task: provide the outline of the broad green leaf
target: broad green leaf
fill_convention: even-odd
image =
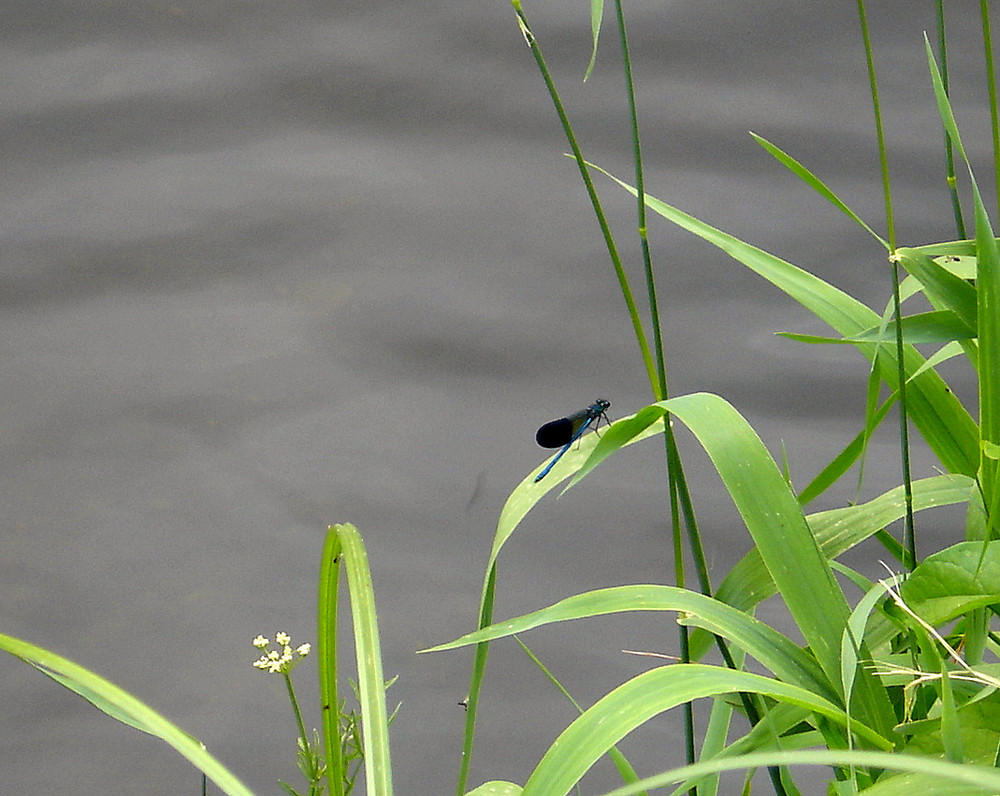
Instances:
[[[620,421],[609,428],[577,475],[578,480],[635,435],[640,434],[656,421],[656,415],[668,413],[686,425],[705,449],[742,518],[765,565],[815,657],[832,683],[841,681],[839,639],[849,615],[849,607],[803,515],[799,503],[763,443],[743,417],[726,400],[712,394],[698,393],[663,401],[644,408],[630,420]],[[881,729],[894,721],[885,691],[864,669],[858,674],[859,717]]]
[[[971,702],[959,708],[958,712],[963,733],[961,754],[966,761],[972,763],[991,764],[1000,745],[1000,697],[995,693],[988,698]],[[944,752],[944,745],[940,730],[941,720],[923,722],[906,747],[907,753],[917,753],[929,756],[938,756]],[[954,681],[956,693],[961,681]],[[907,730],[912,731],[914,725],[908,725]]]
[[[203,744],[123,689],[84,667],[50,651],[8,635],[0,634],[0,648],[27,662],[65,687],[79,694],[111,717],[165,741],[200,770],[225,793],[231,796],[252,796],[252,792],[207,751]]]
[[[900,519],[905,513],[905,495],[902,487],[897,487],[864,504],[815,513],[808,516],[808,522],[824,556],[829,559],[836,558],[879,530]],[[775,584],[756,549],[752,549],[741,561],[734,566],[716,591],[716,598],[747,612],[755,605],[775,593]],[[912,487],[914,513],[933,507],[967,502],[975,482],[968,477],[957,475],[944,475],[913,482]],[[690,641],[692,657],[696,659],[702,655],[711,643],[709,635],[693,633]]]
[[[956,544],[924,559],[900,587],[900,593],[905,603],[919,616],[933,626],[938,626],[973,608],[1000,603],[1000,541],[989,542],[984,546],[983,542],[971,541]]]
[[[697,664],[676,664],[644,672],[606,695],[569,725],[546,752],[524,786],[524,796],[564,796],[606,751],[635,729],[662,712],[696,699],[738,692],[758,693],[780,702],[801,706],[843,727],[847,720],[845,714],[832,703],[804,689],[751,673]],[[859,738],[878,748],[891,749],[892,742],[867,727],[852,722],[852,727]],[[631,794],[645,789],[636,784],[627,786]]]

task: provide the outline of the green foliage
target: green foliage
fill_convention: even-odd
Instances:
[[[504,792],[557,796],[572,790],[597,759],[655,714],[707,696],[716,700],[699,762],[618,788],[616,796],[672,784],[707,795],[718,792],[717,772],[768,765],[776,794],[798,793],[788,765],[831,765],[830,793],[902,794],[918,787],[934,793],[994,793],[1000,786],[996,722],[1000,691],[998,652],[989,621],[1000,602],[1000,484],[1000,253],[977,184],[969,168],[975,238],[897,249],[886,146],[864,3],[859,4],[881,160],[888,231],[883,238],[808,168],[764,138],[753,136],[776,160],[873,237],[889,254],[886,310],[871,308],[831,284],[650,195],[643,186],[637,120],[630,104],[636,159],[635,187],[585,160],[520,1],[513,0],[519,24],[544,78],[584,180],[628,307],[654,395],[654,403],[582,440],[539,485],[531,474],[514,490],[501,513],[485,576],[479,630],[431,650],[478,645],[471,693],[479,692],[490,642],[550,624],[616,612],[673,611],[686,631],[681,638],[683,662],[654,668],[621,685],[582,713],[544,754],[522,789],[508,783],[488,783]],[[853,345],[868,362],[868,402],[858,436],[797,496],[792,490],[787,459],[780,469],[739,411],[716,395],[666,396],[666,364],[658,343],[654,363],[621,261],[590,174],[607,175],[639,201],[637,229],[644,256],[653,338],[661,340],[646,239],[645,209],[694,234],[779,288],[833,329],[834,336],[786,334],[801,343]],[[701,560],[700,543],[672,433],[673,423],[684,423],[703,447],[744,523],[752,548],[712,592],[699,571],[702,592],[649,584],[586,592],[523,616],[493,623],[491,609],[502,548],[533,506],[567,477],[571,488],[608,457],[652,436],[666,435],[674,551],[683,521],[695,562]],[[863,462],[870,436],[893,408],[899,411],[903,483],[880,496],[836,510],[806,514],[802,508]],[[951,546],[918,560],[916,518],[930,507],[966,503],[968,524]],[[903,567],[904,575],[874,584],[835,559],[868,539],[879,542]],[[942,362],[963,354],[979,382],[978,419],[964,406],[936,369]],[[949,154],[969,166],[940,71],[928,43],[928,66]],[[756,604],[775,593],[781,596],[806,643],[802,647],[752,616]],[[938,460],[945,474],[913,482],[909,476],[909,423]],[[615,4],[630,103],[631,76],[621,3]],[[472,751],[475,703],[471,701],[459,795]],[[835,570],[865,591],[862,601],[849,605]],[[722,652],[725,668],[696,663],[714,642]],[[917,295],[932,307],[903,315],[902,305]],[[742,670],[742,660],[751,657],[771,673],[767,677]],[[592,31],[596,49],[602,6],[592,4]],[[902,544],[886,530],[899,520],[905,524]],[[959,230],[964,230],[957,192],[951,190]],[[730,722],[733,711],[745,714],[749,730]],[[983,4],[984,40],[989,48],[988,14]],[[947,638],[937,629],[953,622]]]
[[[50,651],[11,636],[0,634],[0,648],[28,663],[66,688],[78,694],[112,718],[165,741],[200,770],[224,792],[230,796],[252,796],[252,792],[210,754],[202,743],[179,728],[159,713],[124,690],[84,667]]]
[[[484,577],[477,630],[426,652],[476,645],[457,793],[461,796],[557,796],[571,792],[601,756],[611,755],[626,785],[604,796],[627,796],[666,786],[707,796],[718,793],[720,771],[746,771],[745,793],[756,768],[766,766],[776,795],[797,794],[793,766],[829,766],[829,793],[907,796],[917,787],[935,795],[1000,793],[1000,641],[990,628],[1000,600],[1000,252],[973,170],[968,170],[975,235],[967,240],[953,171],[949,180],[959,240],[896,248],[887,154],[864,3],[858,3],[880,152],[887,225],[884,239],[805,165],[758,135],[756,141],[802,182],[871,235],[889,254],[886,308],[875,309],[800,268],[703,222],[645,192],[622,5],[614,0],[635,149],[635,187],[586,162],[520,1],[513,0],[518,23],[546,83],[595,211],[634,329],[654,400],[646,407],[581,440],[539,484],[531,473],[515,488],[501,511]],[[786,457],[780,468],[738,408],[705,392],[670,398],[645,221],[647,210],[702,239],[777,287],[833,329],[830,336],[786,334],[800,343],[852,345],[866,361],[868,398],[857,436],[797,495]],[[585,592],[519,617],[493,622],[493,605],[501,552],[531,508],[568,478],[570,489],[606,459],[636,444],[661,435],[665,440],[675,576],[684,583],[684,540],[697,569],[700,590],[646,583]],[[581,713],[542,755],[523,786],[494,780],[468,791],[466,786],[489,644],[559,622],[636,611],[672,612],[680,624],[681,661],[653,667],[618,686]],[[385,691],[372,582],[362,538],[351,524],[329,529],[320,567],[318,657],[323,730],[308,736],[289,676],[292,664],[271,669],[284,675],[299,728],[298,763],[313,795],[348,796],[363,766],[367,796],[392,795]],[[250,794],[201,744],[127,693],[71,661],[12,637],[0,635],[0,645],[114,718],[169,742],[229,795]],[[673,424],[682,423],[703,448],[747,532],[748,553],[711,589]],[[892,409],[899,411],[902,484],[868,501],[807,515],[804,507],[864,461],[868,440]],[[657,715],[677,708],[686,711],[688,765],[640,779],[614,745]],[[605,175],[635,198],[650,316],[642,318],[594,184],[593,175]],[[342,565],[347,578],[358,673],[358,711],[349,710],[338,692],[337,607]],[[916,521],[928,508],[966,504],[966,523],[949,546],[918,560]],[[931,85],[942,120],[948,165],[969,163],[948,98],[946,76],[925,41]],[[903,572],[874,583],[836,559],[861,544],[879,542]],[[978,381],[977,417],[963,405],[936,368],[944,361],[962,355]],[[800,644],[754,617],[755,606],[771,595],[780,595],[805,643]],[[939,462],[943,474],[913,482],[909,475],[909,423]],[[698,698],[714,701],[696,761],[695,729],[689,705]],[[1000,147],[991,59],[987,58],[996,169],[1000,175]],[[592,71],[601,29],[604,1],[591,0]],[[566,687],[518,640],[546,676],[573,702]],[[932,307],[904,315],[903,304],[916,296]],[[841,584],[859,587],[864,596],[852,605]],[[714,643],[723,664],[700,662]],[[990,53],[988,12],[983,2],[983,36]],[[887,529],[902,520],[902,542]],[[943,4],[939,4],[940,44],[943,53]],[[769,674],[746,671],[747,658]],[[650,325],[655,351],[646,343]]]
[[[385,692],[393,681],[386,682],[383,675],[374,593],[366,551],[360,535],[352,524],[337,524],[329,528],[320,569],[318,635],[320,692],[323,703],[325,744],[331,794],[350,794],[357,772],[357,764],[363,759],[367,794],[371,796],[392,796],[392,782],[388,730],[391,718],[386,711]],[[339,572],[342,563],[346,571],[354,636],[358,677],[356,693],[360,707],[360,715],[346,711],[344,703],[337,701],[337,612]]]

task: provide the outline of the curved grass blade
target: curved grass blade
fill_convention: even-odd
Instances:
[[[514,636],[515,640],[532,662],[550,682],[555,686],[580,714],[584,713],[584,709],[555,676],[518,636]],[[637,782],[639,777],[628,760],[616,747],[612,747],[607,754],[618,771],[624,783]]]
[[[713,394],[698,393],[670,399],[647,406],[631,419],[615,423],[607,430],[575,478],[580,479],[632,437],[656,422],[656,415],[668,413],[685,424],[703,446],[740,514],[765,565],[810,648],[831,682],[840,681],[839,639],[851,611],[803,515],[799,503],[763,443],[743,417],[725,400]],[[882,730],[895,722],[883,685],[862,669],[858,675],[858,707],[860,719]]]
[[[808,272],[721,231],[647,194],[645,200],[648,207],[662,217],[704,239],[778,287],[844,336],[856,334],[879,324],[879,316],[867,306]],[[907,394],[909,416],[947,471],[975,475],[979,466],[979,434],[975,421],[943,380],[933,371],[926,371],[913,380]],[[892,391],[898,388],[893,346],[881,346],[881,355],[890,366],[882,368],[882,376]],[[911,346],[907,346],[903,356],[907,379],[925,362],[923,356]],[[635,196],[633,187],[596,166],[587,164],[609,177]],[[856,346],[871,361],[877,351],[874,345],[861,343]]]
[[[950,310],[936,310],[907,316],[902,319],[902,334],[904,342],[911,345],[922,344],[939,344],[976,338],[976,328],[969,325],[959,316]],[[896,321],[892,320],[885,324],[880,324],[848,337],[835,338],[787,332],[777,333],[783,337],[796,341],[811,344],[889,343],[895,340]]]
[[[603,10],[604,4],[603,0],[591,0],[591,6],[590,15],[591,19],[592,49],[590,60],[586,69],[584,77],[584,81],[588,80],[592,73],[596,62],[600,32],[603,18]]]
[[[522,792],[522,788],[514,783],[503,781],[490,781],[468,792],[465,796],[519,796]]]
[[[767,140],[750,131],[750,135],[771,155],[791,171],[810,187],[865,230],[889,252],[890,248],[888,243],[876,233],[835,194],[829,187],[798,161]]]
[[[534,479],[545,463],[541,464],[524,479],[511,493],[501,511],[493,541],[493,545],[487,567],[487,572],[496,561],[503,546],[523,519],[535,504],[567,478],[578,470],[591,454],[601,438],[618,423],[630,418],[624,418],[614,422],[599,436],[595,434],[586,434],[557,463],[543,480],[535,483]],[[633,437],[629,444],[663,432],[662,424],[658,424]],[[576,483],[575,479],[570,486]]]
[[[103,712],[119,721],[163,740],[199,769],[225,793],[231,796],[252,796],[252,792],[207,751],[203,744],[144,703],[120,687],[78,664],[41,647],[5,634],[0,634],[0,648],[30,664],[68,689],[77,693]]]
[[[338,591],[342,548],[338,533],[330,528],[327,534],[321,559],[318,588],[317,637],[317,656],[320,697],[322,708],[323,733],[328,785],[330,789],[330,796],[343,796],[346,765],[343,757],[340,736],[337,645]]]
[[[366,792],[370,796],[392,796],[391,758],[389,753],[388,720],[385,701],[385,681],[383,673],[373,586],[365,547],[355,526],[348,524],[331,525],[329,533],[336,533],[341,547],[349,590],[357,663],[360,708],[362,713]]]
[[[905,499],[903,487],[897,487],[867,503],[815,513],[808,516],[807,520],[824,557],[828,559],[835,558],[888,525],[902,518],[905,512]],[[716,591],[716,598],[743,611],[748,611],[756,604],[776,593],[775,583],[757,550],[752,550],[734,566]],[[912,482],[913,512],[935,507],[967,502],[975,486],[973,479],[959,475],[943,475]],[[692,656],[704,654],[712,641],[706,634],[694,633],[691,639]]]
[[[639,611],[675,611],[682,614],[680,620],[682,624],[698,627],[727,638],[774,673],[779,679],[808,689],[833,702],[840,700],[838,694],[814,658],[784,636],[760,621],[710,597],[681,588],[659,585],[632,585],[596,590],[573,596],[535,612],[499,623],[421,652],[441,651],[511,636],[548,624],[616,613]]]
[[[738,692],[758,693],[780,702],[799,706],[824,717],[840,727],[847,724],[847,716],[837,706],[805,689],[751,673],[698,664],[676,664],[644,672],[606,695],[567,727],[545,753],[525,784],[523,796],[564,796],[608,749],[645,722],[664,711],[696,699]],[[892,749],[892,741],[852,720],[852,727],[858,737],[880,749]],[[629,793],[637,793],[644,789],[637,783],[626,787]]]
[[[901,248],[896,251],[896,258],[906,271],[919,281],[928,298],[934,306],[951,310],[971,329],[976,330],[978,312],[976,287],[935,261],[925,253],[914,249]]]
[[[895,396],[891,396],[875,409],[866,420],[866,427],[853,438],[813,479],[799,494],[800,505],[806,506],[840,479],[847,471],[863,454],[870,435],[884,420],[895,401]]]
[[[1000,444],[1000,364],[997,360],[1000,356],[1000,252],[976,181],[956,124],[950,104],[930,45],[925,34],[925,48],[939,113],[946,130],[968,170],[972,190],[975,222],[975,252],[977,260],[976,292],[977,297],[979,357],[978,366],[980,433],[983,447]],[[990,520],[991,532],[995,530],[1000,506],[1000,491],[997,487],[998,463],[996,459],[983,455],[980,459],[979,476]]]
[[[912,772],[913,776],[890,777],[863,792],[880,796],[912,796],[916,788],[935,796],[994,796],[1000,792],[1000,772],[991,767],[952,763],[920,756],[867,751],[825,750],[797,750],[760,752],[732,758],[719,758],[682,767],[650,777],[637,783],[607,792],[602,796],[634,796],[642,790],[658,788],[719,772],[759,768],[765,766],[847,766],[852,765],[892,771]]]

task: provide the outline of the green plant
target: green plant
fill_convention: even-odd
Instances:
[[[394,681],[384,682],[371,576],[364,546],[355,526],[344,524],[329,528],[321,562],[318,608],[319,628],[318,656],[324,732],[308,735],[290,673],[312,649],[308,643],[293,648],[288,634],[277,633],[272,647],[270,640],[260,635],[251,642],[261,653],[254,667],[283,677],[297,724],[298,765],[309,787],[309,796],[319,796],[324,792],[345,796],[352,792],[359,769],[364,763],[366,791],[370,796],[390,796],[392,790],[387,729],[392,719],[385,711],[385,691]],[[54,653],[13,637],[0,634],[0,648],[27,662],[69,690],[74,691],[114,719],[166,741],[229,796],[253,796],[247,788],[208,752],[203,744],[127,692],[93,672]],[[337,605],[341,562],[347,570],[359,681],[352,685],[361,711],[348,710],[346,700],[338,699],[337,634]],[[283,781],[281,785],[288,794],[299,794]]]
[[[719,792],[719,772],[767,767],[774,793],[796,794],[795,765],[830,767],[829,793],[886,796],[923,788],[927,793],[987,794],[1000,792],[1000,642],[989,625],[1000,601],[1000,484],[1000,253],[978,185],[968,168],[975,236],[967,240],[953,163],[969,163],[948,101],[946,74],[926,44],[929,73],[943,125],[957,240],[912,247],[897,246],[884,135],[864,5],[858,2],[879,144],[887,220],[884,240],[803,164],[757,135],[761,147],[870,234],[888,254],[886,307],[879,312],[803,270],[660,201],[646,193],[624,13],[619,0],[614,5],[634,141],[634,185],[587,164],[519,0],[513,0],[518,23],[545,80],[595,212],[629,312],[654,398],[650,405],[611,424],[601,436],[587,435],[536,485],[533,472],[512,492],[501,513],[484,578],[477,631],[432,650],[476,645],[458,793],[464,796],[567,794],[602,755],[611,755],[626,785],[605,796],[626,796],[669,785],[706,796]],[[858,435],[798,494],[748,422],[723,398],[703,393],[670,397],[648,236],[647,210],[696,235],[778,287],[830,326],[837,337],[787,335],[805,344],[851,345],[868,361],[868,402]],[[497,570],[503,547],[535,504],[570,475],[574,486],[606,457],[655,436],[664,440],[676,584],[642,584],[585,592],[502,624],[492,622]],[[544,754],[524,785],[496,780],[466,791],[479,698],[490,642],[556,622],[633,611],[670,612],[679,616],[681,662],[655,667],[612,690],[576,718]],[[308,651],[281,634],[276,651],[258,637],[259,667],[283,675],[296,718],[300,766],[311,793],[350,794],[363,760],[367,796],[390,796],[392,787],[385,691],[371,577],[361,536],[351,524],[329,529],[320,567],[317,652],[323,729],[309,736],[291,684],[290,669]],[[15,638],[0,635],[0,645],[116,719],[170,743],[229,795],[250,792],[193,738],[113,684],[64,658]],[[716,587],[711,585],[673,424],[684,423],[710,458],[754,545]],[[864,459],[870,436],[895,407],[900,414],[901,485],[873,499],[838,509],[807,513],[805,507]],[[685,711],[687,765],[641,779],[613,745],[657,714],[675,708]],[[595,187],[594,175],[603,175],[633,195],[650,317],[644,322]],[[359,712],[349,711],[338,693],[337,608],[341,564],[347,575],[357,660]],[[914,520],[922,511],[951,503],[968,506],[964,538],[921,559]],[[866,540],[876,540],[898,563],[899,572],[874,583],[836,558]],[[964,355],[979,383],[977,421],[935,369],[947,358]],[[758,603],[779,593],[807,644],[801,646],[753,616]],[[946,472],[913,481],[908,465],[910,423]],[[1000,175],[1000,146],[987,3],[981,0],[996,172]],[[714,701],[710,721],[699,738],[690,705],[702,697]],[[698,590],[685,588],[684,542],[695,565]],[[904,302],[919,294],[932,309],[903,316]],[[595,51],[604,3],[593,0],[591,18]],[[939,51],[944,68],[943,3],[938,1]],[[725,665],[699,662],[714,644]],[[771,674],[743,670],[748,655]],[[852,604],[844,592],[850,582],[864,595]],[[885,530],[896,521],[905,526],[900,540]],[[935,347],[927,357],[916,346]]]
[[[632,320],[655,402],[586,439],[537,486],[530,475],[514,490],[501,514],[483,585],[479,630],[434,650],[477,644],[459,794],[464,793],[488,642],[552,622],[623,611],[667,610],[679,613],[682,662],[650,670],[617,688],[580,715],[545,753],[523,788],[507,783],[515,794],[565,794],[616,742],[662,711],[708,696],[716,702],[698,763],[690,711],[686,720],[688,767],[637,782],[627,767],[619,767],[627,784],[616,796],[673,783],[697,793],[716,793],[719,770],[767,765],[775,793],[798,793],[788,765],[819,764],[832,766],[831,792],[887,794],[924,786],[932,792],[993,793],[1000,787],[997,664],[1000,647],[988,624],[1000,601],[997,468],[1000,453],[1000,255],[979,187],[968,167],[975,238],[913,247],[897,247],[886,145],[864,3],[858,2],[879,145],[887,224],[884,240],[808,168],[757,135],[756,140],[795,175],[871,234],[888,255],[888,305],[880,313],[802,269],[706,224],[645,192],[626,29],[620,0],[614,2],[634,142],[635,184],[610,177],[635,198],[654,349],[650,345],[593,180],[594,172],[611,176],[586,161],[520,0],[513,0],[518,24],[544,78],[594,209]],[[868,405],[859,435],[798,495],[746,420],[726,401],[708,393],[669,398],[646,222],[647,209],[703,239],[774,284],[833,328],[837,338],[788,335],[805,343],[853,345],[869,362]],[[677,587],[644,585],[584,593],[528,615],[493,624],[492,611],[499,553],[521,520],[559,481],[573,475],[570,488],[609,455],[652,435],[665,440]],[[685,424],[707,453],[753,540],[753,549],[714,590],[710,583],[672,425]],[[808,515],[802,508],[863,460],[870,436],[894,407],[899,411],[900,487],[863,504]],[[921,510],[948,502],[969,506],[964,540],[920,560],[914,519]],[[945,134],[950,193],[960,239],[965,229],[951,154],[969,164],[948,100],[946,81],[927,42],[928,67]],[[874,584],[835,559],[869,537],[882,543],[906,577]],[[978,422],[935,369],[943,360],[963,353],[978,381]],[[781,595],[807,644],[803,648],[752,618],[755,605],[774,592]],[[948,474],[914,481],[908,471],[911,423]],[[987,4],[981,4],[995,153],[1000,153]],[[701,593],[686,589],[681,546],[686,536]],[[744,653],[765,666],[773,676],[751,675],[737,664]],[[903,302],[919,293],[932,309],[903,316]],[[725,667],[697,663],[713,642],[722,654]],[[848,601],[841,580],[856,584],[865,596],[853,606]],[[734,741],[728,737],[735,713],[742,713],[748,725]],[[604,3],[593,0],[592,25],[596,47]],[[885,527],[901,520],[902,540],[893,539]],[[944,4],[938,3],[941,51],[943,56]],[[936,628],[955,622],[947,640]],[[928,358],[916,346],[935,346]]]

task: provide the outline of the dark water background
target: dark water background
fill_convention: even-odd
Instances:
[[[387,674],[401,675],[389,698],[404,703],[392,733],[398,794],[450,793],[455,782],[470,654],[415,655],[413,651],[470,631],[497,513],[510,489],[546,455],[532,441],[537,424],[606,396],[618,418],[650,400],[617,285],[542,84],[507,3],[178,0],[6,3],[0,88],[0,364],[3,523],[0,541],[0,630],[54,649],[123,685],[196,735],[257,793],[277,793],[277,777],[295,783],[293,722],[280,682],[251,669],[253,636],[287,629],[296,641],[314,640],[314,579],[326,524],[353,521],[366,537],[374,573]],[[884,251],[762,153],[746,131],[768,137],[811,167],[878,229],[884,227],[869,100],[855,4],[643,2],[628,5],[650,192],[882,306],[888,288]],[[802,309],[702,242],[653,220],[652,247],[661,285],[672,392],[717,391],[740,408],[776,454],[784,443],[800,486],[856,432],[863,403],[865,363],[849,351],[807,348],[772,336],[775,330],[821,331]],[[615,458],[562,500],[547,499],[525,522],[502,561],[497,617],[519,614],[590,587],[670,580],[660,446],[648,443]],[[196,794],[199,776],[166,745],[118,725],[13,658],[0,661],[0,766],[5,794]],[[932,4],[900,0],[870,4],[903,244],[953,238],[921,32],[934,26]],[[594,78],[583,85],[590,31],[584,3],[547,3],[527,8],[591,158],[628,178],[629,148],[616,45],[608,35]],[[473,779],[523,779],[573,712],[511,643],[493,650]],[[675,651],[676,627],[668,617],[627,617],[546,630],[526,639],[585,704],[649,665],[621,648]],[[951,18],[953,97],[970,149],[982,158],[987,132],[976,15],[970,8]],[[748,538],[696,450],[690,472],[715,579],[748,549]],[[644,774],[681,760],[676,717],[665,717],[626,749]],[[900,479],[890,434],[874,448],[869,497]],[[634,276],[638,259],[627,234],[632,200],[602,185]],[[926,547],[960,536],[955,514],[924,520]],[[318,723],[308,662],[299,672],[310,725]],[[880,573],[877,550],[850,560],[871,575]],[[917,451],[915,476],[933,475],[933,461]],[[588,793],[615,784],[602,767]],[[954,366],[960,391],[971,382]]]

